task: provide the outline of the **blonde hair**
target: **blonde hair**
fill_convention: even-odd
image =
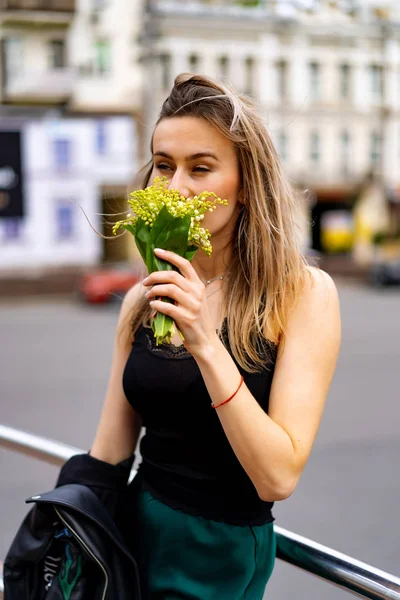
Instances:
[[[204,119],[214,126],[233,143],[236,149],[241,173],[242,188],[241,193],[242,207],[237,219],[233,243],[235,252],[229,270],[229,285],[225,285],[224,313],[227,317],[227,329],[231,351],[239,365],[249,372],[258,372],[270,362],[271,357],[260,350],[265,347],[265,342],[278,344],[285,330],[288,314],[301,292],[307,270],[307,265],[300,249],[296,220],[297,203],[295,194],[286,178],[270,136],[251,98],[238,95],[227,87],[205,76],[189,74],[182,74],[177,76],[170,94],[163,104],[156,126],[165,118],[191,116]],[[143,298],[135,308],[131,321],[133,337],[141,324],[146,325],[149,320],[149,309],[147,301]],[[145,188],[151,175],[152,163],[148,164],[143,183]]]

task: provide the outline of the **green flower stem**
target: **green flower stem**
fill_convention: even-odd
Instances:
[[[176,330],[184,342],[185,339],[182,333],[176,325],[172,318],[158,311],[152,321],[152,328],[156,342],[157,346],[162,343],[171,343],[172,336],[175,334]],[[161,300],[168,303],[174,303],[172,299],[165,297],[161,298],[157,298],[157,300]]]

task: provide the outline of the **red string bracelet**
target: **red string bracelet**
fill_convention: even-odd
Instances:
[[[231,396],[226,400],[217,405],[211,404],[211,407],[215,409],[216,409],[222,406],[232,400],[236,395],[240,389],[244,381],[244,377],[242,376],[238,387],[232,396]]]

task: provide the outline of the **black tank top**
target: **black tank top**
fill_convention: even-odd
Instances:
[[[141,441],[140,447],[142,459],[138,475],[141,485],[156,497],[168,505],[188,513],[237,525],[259,525],[273,521],[271,510],[273,503],[261,501],[252,482],[240,464],[229,443],[215,410],[211,406],[211,400],[197,364],[192,355],[182,346],[164,345],[156,346],[152,330],[141,326],[136,334],[123,376],[123,387],[127,399],[134,409],[141,415],[146,432]],[[262,345],[270,364],[259,373],[248,373],[237,365],[249,390],[263,409],[268,412],[269,397],[276,357],[277,347],[270,342]],[[225,320],[220,337],[231,354]]]

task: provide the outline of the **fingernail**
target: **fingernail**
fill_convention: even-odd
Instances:
[[[147,280],[148,282],[148,277],[144,278],[146,279],[143,279],[142,283],[145,284],[146,284]]]
[[[163,253],[167,252],[163,249],[157,248],[154,249],[155,252]]]

